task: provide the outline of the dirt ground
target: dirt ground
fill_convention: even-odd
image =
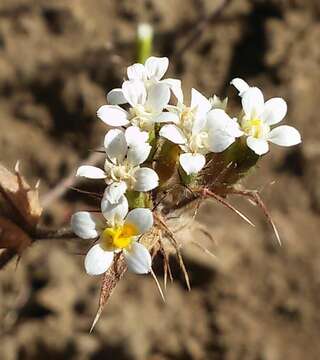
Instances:
[[[134,61],[135,53],[134,42],[136,24],[141,21],[151,21],[156,31],[155,54],[170,57],[170,75],[182,77],[185,92],[193,86],[208,96],[214,93],[230,96],[231,109],[239,106],[236,94],[227,84],[233,77],[239,76],[263,89],[267,97],[282,96],[288,101],[289,111],[286,122],[300,129],[304,145],[289,149],[273,147],[246,184],[248,188],[259,188],[278,226],[283,243],[282,248],[277,245],[272,232],[259,211],[243,199],[233,201],[256,223],[256,228],[251,228],[219,204],[205,203],[197,219],[210,231],[216,242],[208,245],[218,258],[214,260],[192,244],[183,249],[191,280],[192,292],[187,291],[178,267],[172,259],[176,281],[168,286],[167,303],[163,304],[151,277],[126,275],[111,298],[93,334],[88,333],[97,305],[100,285],[99,279],[87,276],[84,271],[81,256],[75,255],[82,247],[82,243],[49,242],[35,244],[23,257],[17,269],[11,263],[0,275],[0,360],[52,359],[173,360],[320,360],[320,244],[319,240],[320,184],[320,125],[318,117],[320,93],[320,2],[316,0],[273,0],[267,1],[231,0],[218,18],[206,24],[201,34],[183,52],[179,52],[202,19],[213,11],[219,2],[212,0],[112,0],[0,0],[0,163],[12,168],[17,159],[21,160],[22,169],[32,183],[41,177],[41,193],[46,194],[83,159],[88,156],[88,150],[98,146],[106,127],[95,117],[96,109],[105,102],[105,95],[108,90],[119,85],[125,74],[125,67]],[[48,225],[66,225],[73,212],[86,206],[86,198],[70,191],[60,200],[50,204],[43,220]],[[199,230],[184,236],[204,237]]]

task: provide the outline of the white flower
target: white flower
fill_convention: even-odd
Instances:
[[[120,126],[126,126],[130,124],[134,125],[144,130],[149,131],[153,130],[156,118],[162,114],[170,99],[170,91],[168,85],[161,83],[154,83],[147,87],[145,85],[143,81],[136,78],[123,82],[121,93],[119,90],[111,96],[116,97],[124,97],[125,101],[129,103],[130,106],[128,112],[117,105],[104,105],[99,108],[97,112],[97,116],[108,125],[117,127]]]
[[[212,109],[212,103],[196,90],[192,88],[191,103],[190,107],[180,103],[175,106],[170,106],[168,110],[177,116],[173,120],[174,124],[164,125],[159,132],[161,136],[180,146],[184,153],[180,155],[179,161],[181,166],[187,175],[197,174],[204,166],[206,161],[205,155],[211,152],[219,152],[223,151],[235,141],[235,138],[242,135],[236,120],[232,119],[221,109]]]
[[[74,214],[71,219],[71,225],[75,234],[84,239],[93,239],[99,237],[98,243],[92,246],[86,255],[84,264],[86,271],[89,275],[99,275],[107,271],[113,261],[115,253],[123,252],[128,268],[132,272],[140,274],[150,273],[152,260],[149,252],[144,245],[137,242],[138,236],[145,233],[151,229],[153,225],[153,217],[152,213],[149,209],[141,208],[132,209],[128,214],[128,204],[126,199],[123,195],[116,205],[111,204],[104,196],[101,206],[104,219],[103,221],[89,212],[81,211]]]
[[[165,79],[161,80],[167,70],[169,65],[169,61],[167,57],[154,57],[152,56],[147,59],[144,65],[139,63],[135,63],[127,68],[127,75],[129,80],[139,80],[143,82],[147,88],[153,84],[158,83],[166,84],[172,91],[179,101],[182,101],[181,81],[177,79]],[[110,91],[107,95],[107,99],[110,104],[115,105],[120,105],[129,102],[125,95],[124,96],[123,89],[118,88]]]
[[[237,88],[242,99],[242,104],[244,115],[241,120],[241,127],[247,137],[246,141],[249,148],[253,150],[258,155],[262,155],[268,152],[269,148],[268,141],[281,146],[291,146],[301,143],[301,138],[300,133],[293,127],[285,125],[272,128],[271,127],[281,121],[285,116],[287,112],[287,103],[281,98],[272,98],[264,102],[264,97],[260,89],[255,87],[251,87],[242,79],[236,78],[231,81],[231,84]]]
[[[124,131],[119,129],[113,129],[109,130],[105,137],[104,144],[107,157],[103,170],[94,166],[80,166],[77,171],[77,176],[81,176],[93,179],[104,179],[109,186],[106,190],[106,195],[111,204],[117,203],[120,197],[128,190],[132,190],[144,192],[149,191],[157,187],[159,180],[158,176],[154,170],[146,167],[139,167],[148,158],[151,148],[147,141],[148,139],[148,132],[143,132],[137,127],[131,126]]]
[[[208,151],[207,146],[208,134],[205,128],[206,122],[206,115],[211,108],[211,103],[201,93],[194,89],[192,89],[190,106],[186,106],[182,102],[178,102],[177,106],[172,106],[168,107],[169,111],[175,116],[172,119],[173,124],[164,125],[160,131],[160,136],[161,136],[180,146],[184,153],[180,155],[179,160],[181,166],[187,175],[193,175],[198,173],[205,165],[205,155]]]

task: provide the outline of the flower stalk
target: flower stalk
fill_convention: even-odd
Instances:
[[[137,38],[136,42],[137,46],[137,59],[138,63],[143,63],[150,57],[152,53],[153,41],[153,28],[150,24],[146,23],[141,23],[138,25],[137,32]]]

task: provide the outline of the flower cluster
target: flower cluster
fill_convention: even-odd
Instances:
[[[167,143],[176,147],[176,161],[173,163],[182,185],[187,177],[189,181],[200,178],[203,169],[209,164],[210,154],[228,152],[234,142],[245,143],[246,150],[260,156],[268,152],[269,148],[268,141],[283,146],[291,146],[301,142],[300,134],[295,128],[286,125],[273,127],[286,116],[287,108],[286,102],[280,98],[273,98],[265,102],[261,90],[255,87],[250,87],[244,80],[237,78],[230,82],[239,92],[243,109],[237,118],[226,113],[227,99],[222,101],[215,95],[211,98],[207,98],[195,89],[191,89],[191,102],[185,102],[180,80],[164,77],[169,65],[168,58],[149,57],[144,65],[137,63],[127,68],[127,78],[120,88],[113,89],[107,95],[108,105],[101,106],[97,112],[97,116],[110,127],[104,138],[105,161],[103,169],[92,166],[80,166],[76,175],[92,179],[104,179],[106,186],[101,203],[101,215],[81,211],[74,214],[71,221],[74,232],[80,237],[86,239],[98,239],[86,255],[85,266],[87,273],[95,275],[103,273],[112,265],[114,254],[122,253],[130,271],[137,273],[147,273],[151,271],[151,256],[147,248],[140,242],[141,235],[151,230],[153,226],[153,215],[151,210],[158,188],[162,186],[160,173],[155,170],[159,154]],[[142,194],[143,202],[134,202],[131,198],[139,198]]]

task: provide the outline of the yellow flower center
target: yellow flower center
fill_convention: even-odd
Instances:
[[[261,138],[263,135],[263,124],[261,120],[257,118],[253,118],[253,119],[246,120],[243,125],[243,129],[247,134],[252,136],[256,138]]]
[[[123,226],[119,226],[111,228],[107,228],[103,231],[101,239],[101,245],[105,251],[110,251],[119,250],[131,248],[130,247],[133,241],[134,236],[138,235],[138,230],[136,226],[132,224],[124,224]]]

